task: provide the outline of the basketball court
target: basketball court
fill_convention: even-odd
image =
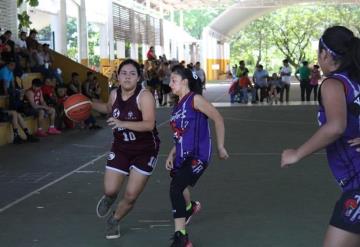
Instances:
[[[291,92],[293,101],[291,105],[251,105],[229,104],[227,92],[229,84],[209,85],[205,94],[218,108],[224,118],[226,127],[226,145],[230,158],[225,161],[220,161],[214,152],[211,164],[193,191],[193,198],[202,202],[203,210],[193,218],[188,230],[191,240],[196,247],[235,247],[239,246],[254,247],[305,247],[320,246],[334,204],[340,192],[328,169],[324,151],[319,152],[289,169],[280,169],[280,156],[283,148],[296,147],[308,138],[317,128],[315,103],[308,104],[294,103],[299,99],[297,85],[293,87]],[[157,124],[161,141],[160,155],[156,170],[133,210],[121,223],[121,238],[114,240],[105,240],[105,220],[96,218],[95,206],[102,193],[104,166],[112,139],[111,129],[106,127],[99,131],[79,130],[66,131],[60,136],[43,138],[39,144],[9,145],[0,147],[0,245],[8,247],[49,246],[89,247],[108,246],[148,247],[169,246],[173,230],[173,225],[170,202],[168,194],[170,180],[164,165],[167,154],[172,146],[171,132],[168,123],[171,108],[158,108],[157,113]],[[105,127],[105,119],[101,123]]]

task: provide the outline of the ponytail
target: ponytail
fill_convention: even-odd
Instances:
[[[197,94],[202,94],[202,84],[200,79],[196,74],[196,73],[187,68],[184,68],[184,67],[180,65],[176,65],[172,68],[172,72],[177,74],[181,76],[182,79],[187,79],[188,81],[188,86],[190,90],[191,91]]]
[[[324,35],[320,38],[319,47],[320,51],[324,49],[330,53],[335,62],[339,64],[339,68],[335,71],[333,73],[347,72],[350,79],[354,80],[360,84],[360,39],[354,36],[353,32],[347,28],[343,26],[334,26],[325,30]]]
[[[359,84],[360,82],[360,39],[356,37],[352,37],[354,38],[349,42],[351,42],[350,47],[349,54],[351,63],[349,67],[349,76],[350,78],[354,78]]]

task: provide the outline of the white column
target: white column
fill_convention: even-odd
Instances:
[[[137,60],[138,60],[139,56],[138,55],[138,44],[135,43],[131,43],[131,55],[130,55],[132,59]]]
[[[10,17],[9,22],[10,20],[10,26],[9,30],[11,30],[13,39],[16,39],[18,36],[17,19],[17,1],[11,0],[6,0],[9,2],[10,6],[9,5],[10,13],[8,13],[9,17]],[[7,15],[7,13],[0,13],[2,15]],[[26,6],[26,4],[22,4],[24,5]],[[25,8],[26,11],[26,7]]]
[[[108,15],[107,28],[107,32],[109,51],[109,57],[111,61],[114,60],[114,36],[113,21],[112,4],[112,0],[108,0],[107,17]],[[125,53],[125,48],[124,51]]]
[[[143,60],[147,60],[147,56],[146,56],[149,49],[149,45],[147,44],[142,44],[142,48]]]
[[[80,63],[86,66],[88,66],[88,32],[86,14],[86,9],[85,0],[81,0],[81,3],[79,9],[78,31],[79,34],[78,37]]]
[[[108,39],[107,34],[108,36],[107,29],[107,28],[105,24],[99,24],[98,27],[99,27],[100,35],[100,41],[99,39],[100,47],[100,58],[101,60],[110,58],[109,57],[109,52]]]
[[[117,58],[125,58],[125,42],[123,41],[116,41],[116,49],[117,47],[116,52]]]
[[[60,0],[60,4],[59,17],[58,22],[59,20],[59,31],[60,31],[57,36],[55,32],[56,44],[55,46],[57,51],[64,55],[67,55],[67,33],[66,26],[67,22],[66,9],[66,0]]]

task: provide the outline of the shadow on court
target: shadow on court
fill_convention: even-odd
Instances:
[[[327,166],[325,155],[322,151],[300,162],[297,166],[286,169],[280,169],[280,154],[284,148],[297,146],[307,139],[317,128],[315,106],[256,106],[252,107],[229,107],[219,108],[224,118],[226,126],[226,144],[230,157],[227,161],[219,161],[215,151],[210,165],[193,190],[193,198],[202,202],[203,210],[194,217],[188,229],[189,235],[195,247],[235,247],[239,246],[252,247],[302,247],[320,246],[334,204],[339,192]],[[166,121],[170,113],[169,109],[163,108],[158,111],[158,120],[160,136],[162,143],[157,167],[145,190],[137,202],[135,208],[121,223],[121,238],[114,240],[104,240],[105,220],[96,218],[95,206],[102,193],[103,174],[106,157],[112,138],[110,129],[106,128],[91,135],[80,131],[70,131],[60,137],[44,140],[37,145],[23,147],[5,146],[0,149],[1,170],[0,177],[1,193],[0,206],[3,210],[0,214],[0,245],[6,247],[51,246],[88,247],[107,246],[148,247],[169,246],[173,228],[171,209],[168,193],[170,179],[164,167],[165,158],[172,145],[170,129]],[[43,155],[36,154],[41,150]]]

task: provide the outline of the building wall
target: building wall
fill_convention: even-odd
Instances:
[[[4,31],[9,30],[11,30],[13,34],[13,37],[17,37],[17,18],[15,18],[17,15],[17,10],[16,1],[12,0],[1,0],[0,3],[0,21],[1,35]]]

